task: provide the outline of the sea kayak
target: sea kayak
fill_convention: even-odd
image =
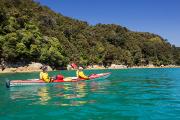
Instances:
[[[6,87],[8,88],[13,86],[17,86],[32,85],[37,85],[52,84],[66,82],[76,82],[81,81],[85,81],[87,80],[76,78],[78,77],[67,77],[71,80],[67,81],[63,80],[52,80],[54,81],[50,83],[46,83],[42,80],[37,79],[25,80],[10,80],[12,81],[8,80],[6,82]],[[111,73],[101,73],[99,74],[94,74],[90,75],[88,80],[94,80],[101,79],[105,79],[110,76]]]

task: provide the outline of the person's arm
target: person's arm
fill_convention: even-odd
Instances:
[[[43,78],[43,73],[41,71],[39,75],[40,80],[44,79]]]
[[[79,71],[77,69],[76,73],[76,77],[79,77]]]

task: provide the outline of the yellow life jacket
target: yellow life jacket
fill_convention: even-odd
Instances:
[[[40,75],[40,79],[44,81],[45,82],[50,82],[50,79],[47,72],[41,72]]]
[[[85,72],[81,71],[77,70],[76,72],[76,76],[79,78],[86,79],[90,79],[83,73]]]

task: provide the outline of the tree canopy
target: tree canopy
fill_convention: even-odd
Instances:
[[[119,64],[130,65],[128,66],[137,65],[143,65],[150,64],[159,65],[180,64],[180,49],[171,44],[165,39],[158,35],[152,33],[144,32],[134,32],[126,28],[119,25],[111,24],[98,24],[94,26],[90,25],[86,22],[70,18],[54,12],[49,8],[31,0],[0,0],[0,58],[2,58],[7,62],[14,63],[22,61],[28,63],[33,61],[48,64],[54,67],[59,67],[66,66],[70,62],[74,62],[85,65],[92,64],[102,64],[107,65],[112,63]]]

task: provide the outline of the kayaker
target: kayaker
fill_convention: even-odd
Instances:
[[[43,66],[40,68],[44,71],[40,72],[40,79],[43,80],[43,81],[48,83],[53,81],[53,79],[49,77],[48,73],[47,72],[47,66]]]
[[[77,71],[76,72],[76,76],[80,79],[84,79],[85,80],[89,79],[89,77],[85,75],[83,71],[83,67],[78,67]]]

